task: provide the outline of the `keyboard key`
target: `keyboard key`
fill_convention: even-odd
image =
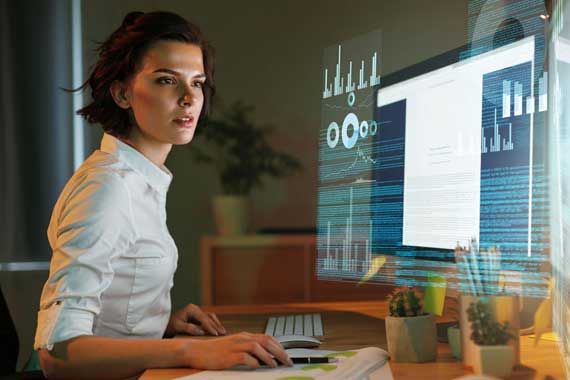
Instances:
[[[305,315],[304,316],[304,331],[303,335],[308,336],[313,336],[313,322],[312,315],[308,314],[307,314]]]
[[[321,314],[313,314],[313,321],[314,337],[322,337],[324,336],[322,323]]]
[[[303,327],[303,316],[301,315],[296,315],[295,318],[294,334],[297,335],[303,335],[304,332]]]
[[[276,318],[274,317],[270,317],[268,320],[265,331],[265,334],[272,336],[274,336],[276,322]]]
[[[281,316],[282,317],[278,317],[277,320],[274,336],[280,336],[284,335],[285,319],[285,317]]]
[[[292,335],[294,330],[294,322],[295,320],[293,315],[290,315],[286,317],[286,321],[284,335]]]

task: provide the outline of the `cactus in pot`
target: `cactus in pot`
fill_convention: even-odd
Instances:
[[[388,350],[392,359],[399,362],[420,362],[435,361],[437,354],[437,347],[435,319],[433,315],[423,312],[422,301],[422,296],[413,288],[406,287],[396,289],[392,294],[388,296],[388,302],[389,316],[386,317],[386,333]]]
[[[414,288],[398,288],[393,293],[388,296],[389,308],[390,316],[397,317],[411,317],[418,316],[423,314],[422,307],[421,298]]]
[[[508,322],[500,323],[494,319],[489,305],[487,299],[481,299],[476,302],[472,302],[467,310],[468,319],[471,324],[471,333],[470,338],[476,344],[475,349],[473,367],[475,373],[495,376],[501,378],[505,378],[510,376],[514,363],[514,351],[512,346],[508,345],[509,341],[514,338],[510,331],[510,327]]]

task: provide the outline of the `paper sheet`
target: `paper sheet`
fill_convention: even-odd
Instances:
[[[345,351],[310,350],[306,349],[293,349],[287,350],[290,357],[318,356],[325,356],[337,358],[337,362],[326,364],[301,364],[290,367],[279,367],[274,369],[263,367],[257,370],[241,369],[218,371],[204,371],[196,374],[178,378],[180,380],[213,380],[224,379],[267,380],[351,380],[394,380],[388,363],[388,355],[384,350],[374,347],[369,347],[358,350]]]

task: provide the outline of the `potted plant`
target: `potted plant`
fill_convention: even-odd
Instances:
[[[388,350],[391,357],[394,361],[401,362],[422,362],[435,361],[437,354],[437,346],[435,318],[432,314],[424,313],[421,301],[421,298],[415,289],[407,287],[397,289],[388,297],[389,309],[389,315],[386,319],[386,331]]]
[[[300,168],[300,163],[293,157],[286,153],[274,149],[267,140],[274,128],[270,125],[258,125],[252,121],[251,117],[254,107],[238,101],[222,112],[220,117],[212,117],[205,120],[202,127],[197,130],[197,143],[189,145],[190,151],[195,161],[213,165],[218,173],[223,195],[214,197],[213,204],[214,218],[219,234],[226,235],[238,235],[247,232],[249,221],[249,195],[254,187],[262,187],[264,180],[268,177],[280,178],[291,174]]]
[[[451,349],[452,354],[454,358],[461,360],[462,359],[461,344],[461,330],[459,324],[459,317],[460,315],[459,306],[456,299],[447,299],[445,306],[445,311],[444,315],[453,320],[451,326],[447,327],[447,341]]]
[[[483,298],[476,302],[472,302],[467,310],[468,319],[471,324],[472,331],[470,337],[475,344],[473,367],[475,373],[489,375],[504,378],[510,376],[514,363],[514,351],[512,346],[508,345],[509,340],[513,338],[509,331],[509,322],[499,323],[493,318],[489,304]]]

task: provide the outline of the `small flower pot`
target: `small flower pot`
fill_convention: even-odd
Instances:
[[[218,235],[225,236],[230,236],[243,235],[248,232],[250,215],[250,209],[249,198],[242,196],[217,196],[213,198],[213,215]]]
[[[457,359],[462,359],[461,346],[461,332],[459,326],[452,326],[447,329],[448,340],[451,350],[453,357]]]
[[[413,317],[393,317],[389,316],[385,318],[387,343],[388,349],[391,359],[397,362],[427,362],[436,360],[437,352],[437,343],[435,317],[431,314]]]
[[[506,345],[483,346],[475,345],[474,350],[474,356],[473,369],[476,374],[481,374],[494,376],[500,378],[508,378],[511,374],[514,363],[514,351],[512,346]]]

